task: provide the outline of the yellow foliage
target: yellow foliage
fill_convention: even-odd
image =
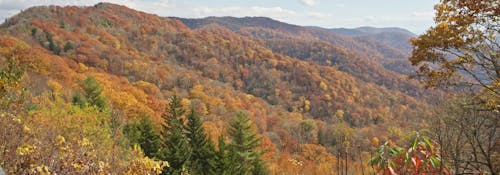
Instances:
[[[28,155],[34,153],[37,148],[38,147],[29,144],[25,144],[20,147],[16,149],[17,154],[22,155]]]
[[[186,98],[182,98],[181,103],[184,108],[189,110],[191,107],[191,101],[190,100]]]
[[[143,156],[142,150],[138,147],[140,146],[135,145],[134,148],[134,153],[136,154],[136,158],[135,159],[131,161],[130,165],[127,166],[128,168],[126,172],[123,174],[128,175],[136,175],[149,174],[147,175],[156,174],[161,174],[164,167],[169,167],[169,166],[168,162],[164,161],[159,161],[151,159],[147,157]]]
[[[78,63],[79,67],[78,72],[81,73],[88,71],[89,68],[84,64],[82,63]]]
[[[92,144],[87,138],[83,138],[83,139],[79,141],[79,145],[83,147],[92,146]]]
[[[62,86],[57,82],[51,79],[51,80],[48,81],[47,84],[52,90],[54,94],[60,94],[61,90],[62,90]]]
[[[335,117],[340,118],[338,119],[342,119],[344,116],[344,111],[340,109],[335,112]]]
[[[304,111],[306,112],[310,110],[311,108],[311,102],[309,100],[305,100],[304,103]]]
[[[331,101],[332,99],[332,98],[329,94],[325,94],[324,96],[327,101]]]
[[[36,166],[35,169],[36,173],[42,175],[51,175],[52,173],[50,172],[48,167],[44,165],[40,166]]]
[[[219,127],[214,123],[210,121],[207,121],[203,122],[203,128],[204,128],[206,132],[208,137],[212,140],[212,142],[217,144],[218,142],[218,140],[221,135],[221,131]]]
[[[324,91],[326,91],[328,88],[326,84],[322,81],[320,83],[320,88]]]
[[[373,137],[371,140],[371,145],[374,147],[378,147],[379,143],[379,139],[377,137]]]
[[[113,47],[118,50],[121,48],[120,41],[117,39],[115,39],[113,43]]]
[[[55,145],[58,146],[63,145],[66,141],[64,137],[60,135],[58,135],[57,137],[56,135]]]

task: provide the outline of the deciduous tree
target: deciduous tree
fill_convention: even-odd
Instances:
[[[422,35],[412,40],[413,50],[410,60],[413,65],[419,67],[417,76],[426,83],[428,87],[439,86],[465,86],[477,89],[478,87],[482,89],[480,94],[482,102],[488,105],[488,107],[498,110],[500,102],[500,38],[500,1],[496,0],[483,0],[479,1],[467,0],[441,0],[441,2],[435,6],[436,14],[435,20],[436,26],[429,29]]]

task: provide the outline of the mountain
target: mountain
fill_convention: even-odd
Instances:
[[[409,42],[410,39],[417,36],[415,34],[407,30],[402,28],[392,27],[385,28],[365,27],[361,27],[357,28],[350,29],[344,28],[339,28],[327,29],[334,33],[347,36],[356,37],[364,37],[362,36],[370,37],[378,41],[386,44],[397,49],[407,52],[411,51],[411,46]]]
[[[413,37],[417,36],[415,34],[405,29],[396,27],[390,27],[380,28],[372,27],[364,26],[366,27],[351,28],[353,29],[345,28],[336,28],[328,29],[331,31],[338,34],[351,36],[368,35],[374,35],[382,33],[398,33]]]
[[[153,15],[109,3],[100,3],[90,7],[61,6],[43,6],[29,8],[7,20],[0,27],[0,47],[3,58],[14,56],[27,72],[22,84],[31,98],[27,99],[26,113],[42,117],[40,127],[60,126],[42,118],[51,110],[50,106],[73,103],[75,95],[82,91],[81,83],[88,77],[93,77],[102,87],[102,91],[108,102],[113,122],[130,123],[144,116],[150,118],[158,129],[163,122],[161,115],[172,94],[178,94],[186,108],[192,107],[202,115],[209,134],[214,141],[221,136],[236,112],[241,111],[249,115],[268,147],[269,153],[265,159],[274,174],[285,173],[321,174],[333,172],[334,153],[342,137],[353,145],[359,145],[360,151],[367,151],[373,138],[387,140],[402,137],[402,132],[414,129],[426,124],[423,116],[431,112],[431,106],[427,101],[435,94],[424,92],[418,84],[405,76],[386,67],[394,57],[403,60],[398,52],[376,40],[369,40],[340,35],[326,29],[314,29],[283,23],[267,18],[253,18],[213,17],[202,19],[186,19]],[[304,163],[304,168],[295,170],[291,158]],[[67,119],[66,123],[78,123],[79,119]],[[1,61],[1,67],[8,67],[6,61]],[[54,134],[47,134],[53,140]]]
[[[347,72],[363,80],[383,85],[391,89],[398,89],[399,86],[406,87],[401,89],[412,89],[408,87],[416,86],[416,82],[411,85],[407,85],[406,75],[410,74],[413,70],[407,59],[408,54],[403,51],[392,47],[377,40],[372,37],[354,37],[338,35],[326,29],[318,28],[304,27],[288,24],[264,17],[247,17],[243,18],[225,17],[209,17],[200,19],[193,19],[175,18],[182,21],[192,29],[197,29],[207,25],[217,24],[239,34],[255,39],[258,42],[265,43],[266,46],[273,51],[304,60],[312,60],[322,64],[326,63],[339,66],[340,70]],[[411,93],[416,94],[420,94],[414,88]],[[318,46],[322,45],[325,47],[306,47],[309,46]],[[293,53],[289,51],[300,52],[304,53]],[[395,76],[394,72],[401,73]]]

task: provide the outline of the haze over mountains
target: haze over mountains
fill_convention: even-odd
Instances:
[[[399,28],[383,28],[329,29],[293,25],[262,17],[211,17],[200,19],[189,19],[173,17],[162,17],[133,10],[123,6],[106,3],[100,3],[90,7],[60,6],[43,6],[30,8],[7,20],[0,27],[0,47],[5,54],[24,52],[18,59],[26,67],[29,78],[24,83],[34,96],[40,96],[54,88],[46,82],[57,82],[61,88],[60,97],[69,104],[74,93],[81,91],[80,82],[88,76],[94,77],[100,84],[113,112],[123,116],[123,121],[132,121],[147,115],[157,127],[163,122],[160,117],[169,98],[174,94],[179,94],[186,106],[192,106],[199,111],[215,140],[227,127],[227,122],[238,110],[248,114],[257,127],[259,132],[269,143],[275,154],[265,159],[279,171],[286,172],[286,162],[278,162],[280,155],[292,154],[297,159],[305,162],[312,168],[300,170],[318,175],[324,171],[320,168],[334,160],[332,153],[339,142],[339,137],[348,135],[351,143],[363,151],[367,151],[373,138],[395,139],[401,137],[403,132],[425,124],[424,117],[431,110],[429,101],[438,92],[425,92],[417,82],[408,79],[407,75],[413,71],[406,59],[411,48],[407,41],[415,34]],[[314,160],[303,151],[312,145],[327,157],[327,162]]]

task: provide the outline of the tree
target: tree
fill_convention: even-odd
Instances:
[[[64,52],[66,52],[73,49],[74,48],[72,43],[69,41],[67,41],[64,47]]]
[[[99,83],[93,77],[89,76],[84,80],[82,84],[83,92],[85,94],[76,93],[73,97],[73,103],[78,105],[82,107],[88,104],[90,106],[94,106],[100,110],[100,112],[104,110],[106,106],[106,102],[104,97],[101,95],[103,90]]]
[[[482,103],[495,110],[500,109],[500,66],[500,24],[500,1],[496,0],[484,0],[480,1],[462,0],[441,0],[441,2],[435,6],[436,14],[435,20],[436,26],[429,29],[426,33],[411,41],[414,49],[410,58],[412,65],[419,67],[416,76],[425,83],[429,87],[441,86],[462,87],[469,87],[475,89],[481,88],[483,93],[477,93],[480,97]]]
[[[24,74],[24,70],[23,70],[14,56],[9,56],[7,61],[8,65],[0,71],[0,110],[4,110],[9,107],[10,103],[13,102],[13,97],[10,97],[10,95],[13,91],[17,89],[21,89],[21,80]]]
[[[496,174],[500,171],[498,162],[496,156],[500,154],[498,147],[498,142],[500,139],[499,125],[500,127],[500,119],[494,111],[489,111],[485,110],[481,111],[469,106],[471,99],[466,96],[460,96],[446,104],[444,111],[437,114],[436,120],[433,124],[432,127],[435,134],[434,137],[439,143],[445,153],[443,158],[448,161],[453,169],[453,173],[458,174],[468,174],[482,172],[487,172],[490,174]]]
[[[162,160],[168,161],[170,166],[169,168],[164,169],[163,174],[184,174],[188,172],[189,165],[189,161],[191,156],[192,151],[189,145],[189,141],[186,135],[183,116],[185,112],[178,96],[174,95],[171,99],[170,103],[167,107],[166,112],[162,116],[164,123],[162,124],[161,141],[161,147],[158,153],[158,157]]]
[[[221,175],[225,175],[242,174],[240,170],[242,165],[239,161],[238,153],[224,141],[224,137],[220,135],[218,142],[218,149],[215,153],[215,174]]]
[[[60,48],[53,39],[53,35],[51,33],[47,33],[46,37],[49,43],[48,47],[54,54],[59,55],[61,50]]]
[[[261,143],[261,139],[254,128],[247,115],[241,112],[238,112],[235,119],[230,123],[230,127],[228,133],[230,137],[231,141],[230,146],[238,155],[238,160],[241,164],[238,174],[267,174],[265,167],[261,159],[262,151],[257,149]]]
[[[143,117],[139,123],[130,123],[126,125],[125,126],[123,130],[124,134],[128,138],[132,145],[136,144],[140,146],[146,156],[152,158],[155,156],[159,149],[160,145],[160,140],[159,135],[157,135],[151,122],[148,117]]]
[[[426,33],[411,41],[414,47],[410,60],[412,64],[419,67],[417,77],[424,81],[428,87],[458,87],[469,91],[459,92],[464,95],[457,99],[450,98],[454,104],[446,108],[443,114],[439,114],[437,122],[433,122],[436,133],[436,138],[447,153],[446,157],[453,165],[455,173],[475,173],[489,171],[492,175],[499,171],[494,162],[494,158],[498,153],[493,145],[498,145],[498,115],[500,108],[500,40],[500,1],[494,0],[473,1],[469,0],[443,0],[435,6],[436,14],[435,21],[437,26],[430,28]]]
[[[199,116],[197,112],[192,108],[187,118],[187,123],[186,127],[187,135],[192,152],[190,159],[190,169],[192,173],[197,174],[211,174],[215,173],[214,162],[215,153],[214,147],[212,143],[209,139],[203,127]]]

